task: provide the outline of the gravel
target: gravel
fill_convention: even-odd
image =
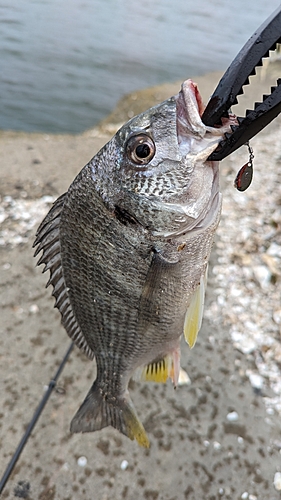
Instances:
[[[279,128],[269,135],[263,134],[252,141],[255,156],[254,163],[254,179],[249,189],[242,193],[233,188],[233,181],[239,168],[247,161],[247,148],[242,148],[227,159],[227,164],[222,168],[223,186],[223,206],[221,222],[217,232],[216,250],[217,254],[217,262],[212,271],[214,275],[216,300],[212,302],[205,315],[213,320],[229,326],[230,335],[234,346],[247,356],[253,357],[256,367],[252,370],[247,370],[246,375],[254,389],[261,392],[267,408],[281,414],[281,345],[280,341],[281,325],[281,191],[281,130]]]

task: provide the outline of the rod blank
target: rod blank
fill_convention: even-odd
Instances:
[[[56,385],[58,379],[66,363],[75,343],[71,343],[56,373],[53,379],[49,383],[48,388],[36,410],[13,456],[5,471],[3,476],[0,482],[0,494],[1,494],[16,464],[29,438],[31,433],[37,422],[52,392]]]

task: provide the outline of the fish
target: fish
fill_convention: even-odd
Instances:
[[[43,272],[50,271],[50,276],[46,286],[52,285],[56,308],[60,311],[63,326],[74,343],[91,359],[95,358],[97,369],[96,378],[84,401],[71,421],[70,432],[90,432],[111,426],[143,447],[149,447],[149,439],[130,398],[128,386],[131,377],[164,384],[170,378],[176,388],[180,372],[180,337],[184,336],[191,349],[194,345],[202,322],[208,263],[214,235],[220,219],[221,203],[218,162],[207,160],[226,134],[231,131],[232,117],[223,118],[220,126],[208,127],[200,120],[205,108],[196,83],[186,79],[177,95],[130,119],[78,174],[67,191],[58,198],[38,228],[34,244],[36,257],[42,251],[38,265],[45,264]]]

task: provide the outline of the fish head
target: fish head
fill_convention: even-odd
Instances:
[[[220,207],[219,198],[218,162],[208,161],[208,157],[217,147],[226,132],[231,131],[232,119],[225,119],[221,127],[208,127],[200,120],[204,110],[204,105],[196,84],[189,79],[183,83],[179,94],[168,99],[162,103],[135,117],[125,124],[91,162],[92,174],[96,189],[110,209],[126,214],[127,219],[138,223],[155,235],[170,236],[198,227],[202,228],[202,222],[210,212],[215,216]]]

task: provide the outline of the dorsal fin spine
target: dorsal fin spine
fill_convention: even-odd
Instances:
[[[60,267],[58,267],[52,274],[49,279],[46,285],[46,289],[50,284],[54,285],[53,284],[56,280],[61,271],[60,272]]]
[[[79,348],[85,352],[89,358],[93,359],[94,355],[85,338],[76,319],[68,294],[68,290],[64,278],[61,257],[60,230],[60,225],[61,213],[67,193],[58,198],[39,227],[37,232],[35,241],[33,246],[37,246],[34,256],[38,255],[42,250],[42,254],[36,265],[44,264],[43,273],[49,270],[50,274],[46,287],[51,284],[53,288],[52,294],[55,298],[55,307],[59,309],[62,317],[62,323],[68,334]]]
[[[44,273],[49,270],[55,266],[55,269],[59,266],[61,265],[61,261],[60,256],[61,255],[57,254],[51,258],[46,264],[43,270],[43,274]],[[37,264],[38,265],[42,265],[40,264],[45,263],[45,259],[44,252],[42,256],[39,260]]]

